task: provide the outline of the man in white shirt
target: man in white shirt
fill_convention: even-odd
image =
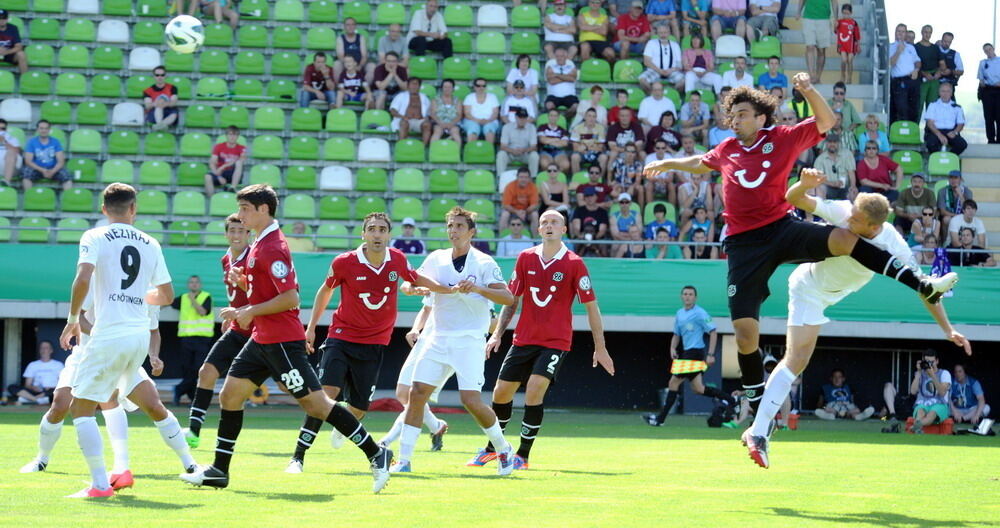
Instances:
[[[548,60],[545,66],[545,76],[547,83],[547,96],[545,100],[545,112],[555,109],[564,108],[568,120],[574,116],[579,102],[575,88],[578,75],[577,69],[573,62],[568,59],[568,50],[560,47],[555,49],[555,59]]]
[[[533,121],[537,118],[537,107],[534,98],[525,95],[525,84],[523,80],[517,79],[512,84],[513,93],[505,98],[500,111],[500,119],[505,124],[515,121],[515,112],[520,108],[525,110],[529,118]]]
[[[438,9],[438,0],[428,0],[424,8],[413,11],[409,32],[407,36],[408,46],[413,55],[420,56],[425,55],[427,50],[440,52],[443,58],[449,58],[452,54],[452,41],[447,36],[447,28],[442,14]]]
[[[965,118],[963,109],[953,98],[953,86],[947,82],[941,82],[938,89],[940,98],[936,101],[930,104],[924,113],[925,123],[924,141],[928,151],[932,153],[940,151],[946,145],[951,152],[960,156],[968,146],[966,141],[960,134],[965,125]]]
[[[64,367],[63,363],[52,358],[53,348],[51,341],[44,340],[39,343],[38,350],[38,359],[29,363],[23,373],[23,385],[12,385],[7,388],[11,397],[16,399],[18,403],[34,403],[42,405],[46,405],[50,403],[53,391],[57,385],[60,374]]]
[[[566,47],[568,54],[568,58],[572,61],[576,56],[578,49],[575,44],[576,26],[574,17],[566,12],[566,0],[554,0],[553,5],[554,12],[547,14],[543,20],[544,34],[544,49],[547,59],[551,60],[555,58],[555,48],[560,47]]]
[[[429,143],[431,132],[431,126],[429,118],[430,102],[428,97],[419,91],[422,81],[412,76],[407,83],[407,90],[398,93],[393,99],[390,105],[390,112],[393,118],[391,125],[391,131],[397,131],[399,140],[405,140],[411,131],[420,131],[425,145]]]
[[[10,186],[18,164],[21,146],[19,140],[7,131],[8,124],[5,119],[0,118],[0,162],[3,168],[3,185]]]
[[[646,69],[638,78],[641,88],[648,93],[651,89],[653,83],[666,81],[674,85],[679,90],[684,86],[685,76],[683,71],[682,52],[678,43],[670,39],[670,29],[667,23],[662,22],[655,25],[657,38],[651,40],[646,43],[643,54],[643,62]]]
[[[920,84],[919,77],[921,62],[914,46],[906,42],[907,25],[903,24],[898,24],[895,29],[895,41],[890,44],[888,51],[890,67],[890,122],[901,120],[916,121],[919,115],[919,96]]]
[[[759,40],[762,36],[779,34],[778,14],[781,9],[781,0],[750,0],[749,7],[752,16],[747,20],[747,25],[755,31],[754,40]]]
[[[730,87],[735,88],[742,85],[753,87],[755,82],[751,73],[747,72],[747,62],[745,57],[736,57],[734,61],[734,69],[723,73],[721,87]]]
[[[971,228],[975,233],[976,241],[975,245],[985,248],[987,244],[986,228],[982,220],[976,217],[978,206],[977,201],[970,199],[966,199],[963,204],[961,215],[952,216],[948,224],[949,240],[951,241],[951,245],[957,247],[962,245],[959,238],[961,228]]]
[[[662,114],[667,111],[677,113],[676,107],[673,101],[664,95],[664,88],[662,82],[653,82],[651,90],[651,94],[642,100],[639,107],[637,116],[642,127],[644,133],[648,133],[649,129],[659,125]]]
[[[514,217],[509,222],[510,233],[502,238],[498,245],[496,255],[503,257],[515,257],[523,250],[534,246],[533,241],[523,233],[524,222],[520,218]]]

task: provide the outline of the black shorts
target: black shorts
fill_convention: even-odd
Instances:
[[[249,340],[249,337],[231,330],[228,330],[214,343],[204,362],[215,367],[222,377],[226,376],[235,358],[243,348]]]
[[[567,353],[566,351],[534,345],[522,346],[513,345],[507,353],[501,366],[498,379],[506,381],[526,383],[533,373],[547,378],[551,381],[555,381],[559,370]]]
[[[163,109],[163,120],[170,116],[178,114],[179,110],[175,107],[167,107]],[[150,124],[155,124],[155,109],[149,110],[146,114],[146,122]]]
[[[232,180],[235,169],[230,168],[219,173],[214,172],[210,172],[215,186],[220,186],[227,185],[232,183]]]
[[[260,344],[250,339],[232,362],[228,375],[236,378],[247,379],[257,385],[261,384],[270,376],[284,384],[290,393],[297,399],[303,398],[311,392],[321,390],[321,385],[314,369],[308,362],[304,340],[269,344]]]
[[[797,220],[789,216],[759,228],[727,237],[724,242],[724,248],[728,256],[728,301],[732,320],[748,318],[759,319],[760,306],[769,295],[768,281],[778,266],[785,263],[817,262],[832,256],[828,244],[829,235],[835,227]]]
[[[577,96],[573,95],[570,95],[561,97],[552,96],[548,96],[545,100],[546,105],[551,102],[555,108],[561,108],[559,107],[569,108],[574,105],[578,104],[579,100]]]
[[[2,56],[0,56],[0,61],[5,62],[11,64],[16,64],[16,53],[12,53]]]
[[[705,361],[706,355],[706,348],[699,348],[695,349],[690,349],[678,351],[678,359],[683,360]],[[693,380],[704,372],[690,372],[692,373],[674,374],[671,375],[689,380]]]
[[[610,42],[606,40],[591,40],[587,41],[583,41],[590,45],[592,52],[592,58],[598,58],[602,55],[604,50],[611,46]]]
[[[375,344],[360,344],[329,337],[322,346],[323,353],[319,369],[320,384],[326,386],[339,387],[341,391],[340,399],[358,410],[367,410],[373,398],[382,360],[386,346]]]

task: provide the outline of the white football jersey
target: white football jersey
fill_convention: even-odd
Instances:
[[[830,292],[846,291],[851,292],[857,291],[870,281],[874,273],[849,256],[841,256],[814,263],[803,264],[810,267],[812,274],[823,290]],[[881,231],[872,239],[861,238],[861,240],[888,252],[905,265],[915,269],[919,269],[910,247],[890,223],[884,222]],[[848,219],[851,215],[853,206],[851,202],[846,200],[818,200],[815,214],[837,227],[848,228]]]
[[[431,314],[434,335],[471,335],[480,337],[488,332],[490,321],[490,312],[493,306],[492,301],[478,294],[434,294],[433,307]],[[505,284],[502,271],[492,257],[474,248],[470,248],[462,272],[456,271],[452,260],[453,249],[434,250],[425,260],[417,271],[446,286],[453,286],[464,280],[470,280],[480,287],[487,287],[492,284]]]
[[[91,282],[93,301],[91,320],[95,321],[91,336],[115,337],[148,330],[150,325],[150,313],[144,298],[149,288],[172,282],[158,241],[131,225],[116,223],[88,230],[81,238],[79,263],[93,264],[95,269]]]

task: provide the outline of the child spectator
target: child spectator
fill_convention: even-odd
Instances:
[[[358,69],[358,64],[351,55],[345,55],[343,60],[344,70],[340,75],[338,79],[338,89],[336,108],[342,108],[345,102],[361,102],[367,110],[373,103],[369,85],[365,82],[364,77]]]
[[[229,126],[226,132],[226,141],[218,144],[213,147],[210,160],[210,172],[205,175],[205,188],[207,196],[211,196],[217,186],[224,190],[232,192],[238,186],[246,160],[246,147],[238,143],[240,132],[236,126]]]
[[[853,6],[849,3],[845,3],[841,8],[841,16],[836,25],[837,50],[841,58],[841,82],[848,83],[852,83],[853,71],[853,62],[854,58],[860,51],[860,26],[853,18]]]

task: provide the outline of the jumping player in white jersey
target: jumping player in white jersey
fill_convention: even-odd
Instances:
[[[493,303],[508,305],[515,301],[507,288],[501,270],[492,257],[472,247],[472,240],[476,232],[476,213],[456,206],[446,214],[447,233],[453,248],[434,251],[428,257],[417,271],[443,284],[458,287],[458,293],[435,295],[432,316],[434,328],[430,340],[416,360],[405,421],[400,442],[400,459],[391,467],[390,472],[410,472],[413,453],[422,423],[423,408],[434,391],[453,373],[457,376],[461,401],[493,444],[498,446],[498,475],[508,475],[513,471],[512,448],[504,438],[500,423],[492,409],[482,402],[481,391],[484,383],[485,337],[490,325],[490,310]]]
[[[160,246],[156,240],[133,226],[136,213],[136,190],[128,185],[114,182],[103,191],[102,211],[109,221],[108,225],[88,230],[81,238],[79,263],[72,287],[69,315],[60,339],[61,346],[68,351],[81,338],[80,313],[86,294],[93,288],[95,322],[88,342],[72,380],[72,401],[70,409],[77,432],[78,442],[89,467],[92,480],[88,487],[71,496],[75,498],[110,497],[114,493],[105,470],[102,439],[94,416],[99,403],[108,401],[117,388],[121,394],[130,394],[144,380],[138,372],[149,350],[149,318],[147,304],[169,305],[173,298],[173,289]],[[176,434],[181,439],[179,426]]]
[[[742,439],[755,463],[764,468],[769,467],[768,447],[771,422],[787,396],[796,377],[804,371],[815,348],[821,325],[829,321],[823,311],[866,285],[875,274],[850,257],[841,256],[817,262],[798,265],[789,278],[789,293],[787,353],[770,375],[752,426],[744,432]],[[800,181],[787,190],[786,198],[790,204],[824,219],[834,226],[850,230],[864,241],[890,253],[901,266],[908,266],[919,276],[923,275],[908,245],[886,219],[890,210],[889,202],[884,196],[874,193],[860,193],[853,204],[846,200],[820,200],[805,193],[826,181],[826,177],[814,169],[804,169]],[[941,302],[932,304],[922,298],[926,308],[944,332],[945,337],[971,354],[971,345],[950,323]]]

